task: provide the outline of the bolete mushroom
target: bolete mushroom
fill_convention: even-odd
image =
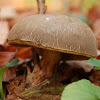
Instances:
[[[45,15],[41,14],[37,14],[39,15],[35,15],[27,17],[21,20],[16,24],[13,27],[9,33],[8,38],[8,42],[10,45],[25,46],[29,46],[34,47],[38,54],[42,56],[42,57],[39,62],[35,64],[33,72],[32,71],[33,75],[34,82],[32,83],[36,84],[43,80],[45,78],[50,77],[56,72],[57,66],[59,63],[62,57],[62,55],[63,53],[75,55],[80,55],[80,56],[89,58],[90,57],[96,57],[97,55],[97,42],[93,33],[91,29],[86,24],[79,20],[75,18],[71,18],[65,15],[59,15],[47,14]]]

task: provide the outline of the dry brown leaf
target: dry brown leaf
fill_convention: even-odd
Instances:
[[[92,82],[96,85],[100,86],[100,71],[93,71],[91,76],[89,77]]]
[[[72,60],[68,61],[66,61],[66,62],[61,64],[59,68],[59,72],[60,76],[59,75],[59,80],[62,81],[69,79],[70,79],[71,83],[73,81],[76,81],[83,78],[88,78],[89,77],[89,73],[92,71],[93,67],[94,66],[88,65],[86,65],[86,61]]]
[[[15,52],[17,49],[16,57],[18,57],[20,61],[21,61],[27,58],[32,58],[33,54],[32,53],[31,47],[17,47],[9,45],[5,47],[7,48],[6,49],[11,52]]]
[[[6,100],[22,100],[19,96],[19,94],[25,90],[25,85],[26,77],[24,76],[20,76],[18,77],[12,81],[10,82],[11,83],[6,86],[9,94],[7,96]]]
[[[6,51],[6,48],[4,46],[0,45],[0,53],[2,51]]]
[[[87,15],[88,19],[91,23],[91,24],[96,21],[96,20],[100,18],[100,9],[98,9],[98,6],[95,6],[89,10]]]
[[[5,64],[12,60],[14,58],[16,54],[16,52],[0,52],[0,68],[5,66]]]
[[[14,93],[9,95],[8,95],[6,99],[7,100],[24,100],[22,99],[21,98],[17,96],[18,95]]]
[[[61,95],[57,94],[57,95],[52,94],[54,95],[50,94],[47,94],[40,93],[36,94],[30,97],[22,99],[25,100],[61,100]]]
[[[97,50],[97,55],[98,53],[97,59],[100,59],[100,50]]]
[[[98,42],[98,48],[100,51],[100,26],[99,28],[100,24],[100,18],[96,20],[93,24],[93,31]]]
[[[81,69],[79,68],[84,69],[85,72],[92,72],[90,71],[94,68],[93,67],[92,65],[88,65],[86,64],[86,60],[82,61],[77,60],[74,60],[70,61],[66,61],[66,63],[73,69],[77,68],[76,69],[78,68]]]
[[[12,60],[15,56],[16,52],[0,52],[0,68],[4,67],[6,63],[7,63]],[[8,80],[12,79],[16,77],[16,67],[11,67],[13,68],[7,68],[5,72],[4,73],[3,77],[3,81],[10,81]]]
[[[20,76],[18,77],[12,81],[10,82],[11,83],[6,86],[9,93],[10,94],[14,93],[18,94],[22,92],[23,90],[24,92],[25,86],[25,80],[26,80],[25,76]]]
[[[58,81],[58,77],[55,76],[47,79],[46,78],[45,83],[46,81],[47,80],[49,81],[45,84],[44,83],[38,86],[36,89],[46,90],[50,90],[54,89],[52,90],[56,89],[55,90],[60,88],[64,85]],[[37,93],[31,96],[24,98],[24,100],[48,100],[46,99],[51,100],[60,100],[61,96],[60,94],[52,94],[48,92],[44,92],[46,93]]]
[[[3,81],[8,81],[15,78],[16,76],[16,65],[15,67],[7,68],[5,72],[4,73],[2,82]]]

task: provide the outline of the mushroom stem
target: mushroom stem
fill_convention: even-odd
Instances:
[[[45,0],[37,0],[38,9],[38,13],[41,14],[45,14],[47,7],[45,5]]]
[[[43,53],[42,57],[39,63],[40,66],[42,71],[44,72],[42,73],[46,73],[46,77],[51,77],[57,70],[57,65],[58,65],[61,58],[62,53],[54,51],[46,50],[44,50]]]
[[[62,53],[54,51],[47,50],[43,50],[42,58],[38,61],[40,62],[35,63],[33,71],[31,74],[28,74],[26,84],[28,85],[26,86],[32,85],[32,86],[36,85],[41,82],[46,78],[50,77],[57,72],[57,66],[59,63],[62,56]]]

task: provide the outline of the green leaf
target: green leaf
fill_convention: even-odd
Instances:
[[[100,87],[96,86],[89,81],[85,79],[83,79],[81,80],[76,82],[72,82],[74,83],[67,85],[69,86],[66,86],[62,94],[61,100],[100,100]]]
[[[94,66],[94,70],[96,71],[100,70],[100,66]]]
[[[12,67],[16,65],[17,65],[18,61],[18,58],[14,59],[10,62],[5,65],[8,67]]]
[[[85,63],[87,64],[95,66],[100,66],[100,60],[99,60],[95,58],[91,58]]]
[[[6,68],[15,66],[18,62],[18,58],[14,59],[10,62],[8,63],[7,63],[5,67],[0,68],[0,99],[3,100],[4,100],[3,94],[3,90],[2,81],[3,75],[6,69]]]
[[[99,60],[95,58],[91,58],[85,63],[87,64],[95,66],[94,69],[95,70],[100,70],[100,60]]]
[[[8,66],[1,68],[0,69],[0,96],[1,100],[3,100],[3,90],[2,81],[3,75],[7,67]]]

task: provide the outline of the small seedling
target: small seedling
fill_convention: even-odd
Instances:
[[[6,69],[6,68],[15,66],[15,64],[16,66],[18,62],[18,58],[14,59],[10,62],[5,65],[4,67],[0,68],[0,100],[4,100],[3,89],[2,81],[3,75]]]

